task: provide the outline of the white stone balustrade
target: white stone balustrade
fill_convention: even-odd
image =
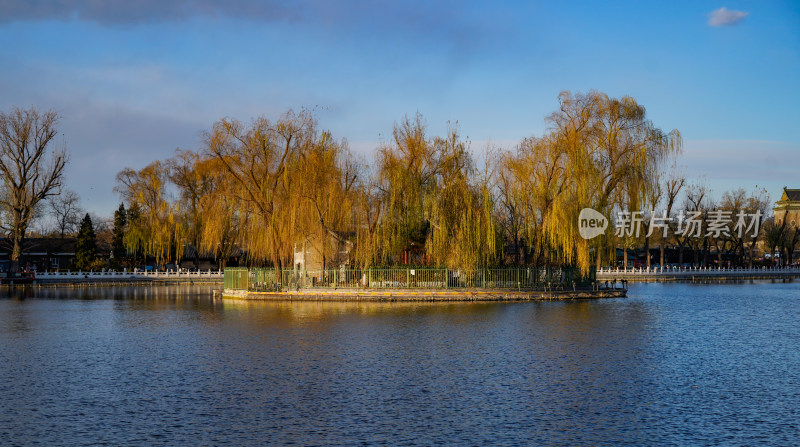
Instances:
[[[644,268],[601,268],[597,270],[597,277],[605,279],[614,277],[619,278],[631,277],[688,276],[698,275],[710,277],[717,276],[736,276],[759,275],[768,275],[772,274],[779,275],[800,275],[800,267],[793,267],[764,267],[748,269],[749,268],[725,268],[703,267],[688,267],[662,268],[658,267]]]
[[[47,272],[36,272],[34,277],[38,280],[81,279],[121,280],[130,279],[186,279],[223,280],[223,270],[190,271],[188,270],[169,270],[167,271],[101,271],[97,272],[89,271],[69,271]]]

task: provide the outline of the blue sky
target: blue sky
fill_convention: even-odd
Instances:
[[[800,187],[800,137],[797,132],[800,100],[800,6],[795,2],[735,1],[607,2],[391,2],[302,0],[291,2],[245,0],[113,1],[96,2],[27,0],[0,0],[0,109],[35,106],[61,113],[60,132],[71,154],[67,186],[80,194],[84,207],[100,215],[110,215],[120,202],[113,190],[115,173],[126,167],[140,168],[154,160],[170,157],[175,148],[200,149],[203,131],[224,116],[248,121],[261,114],[274,119],[289,108],[315,110],[322,125],[368,159],[395,122],[418,111],[424,115],[431,134],[444,133],[448,121],[457,121],[477,154],[488,144],[509,148],[526,136],[542,134],[546,116],[555,110],[559,91],[585,92],[594,88],[612,96],[631,95],[646,107],[653,122],[664,130],[679,129],[684,137],[683,170],[691,180],[704,179],[717,196],[732,187],[766,186],[775,199],[783,185]]]

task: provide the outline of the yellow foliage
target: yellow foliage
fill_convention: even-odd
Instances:
[[[313,238],[323,240],[331,233],[355,243],[350,262],[362,267],[400,263],[405,252],[423,247],[428,263],[467,270],[503,263],[505,242],[511,242],[522,250],[517,261],[539,264],[577,265],[585,274],[593,262],[591,253],[604,253],[616,244],[609,235],[588,242],[578,236],[577,218],[581,209],[588,206],[607,215],[624,208],[637,209],[658,195],[657,182],[664,160],[680,150],[681,138],[676,130],[665,134],[646,119],[645,109],[631,97],[613,98],[598,92],[573,95],[566,91],[559,95],[559,109],[547,119],[549,126],[544,135],[525,139],[513,150],[487,160],[484,171],[477,169],[467,141],[462,141],[455,125],[444,136],[429,137],[421,114],[395,124],[391,141],[378,148],[373,176],[367,175],[366,164],[356,161],[345,140],[336,141],[328,131],[319,131],[316,119],[309,112],[288,112],[274,122],[262,117],[247,125],[233,119],[221,119],[206,134],[206,148],[201,152],[179,151],[169,161],[152,163],[138,172],[127,168],[118,175],[118,190],[139,215],[125,239],[130,250],[143,251],[163,261],[180,257],[184,243],[225,260],[237,245],[247,253],[249,263],[291,266],[295,244]],[[178,191],[178,199],[169,199],[167,183]],[[322,243],[324,260],[335,255]]]

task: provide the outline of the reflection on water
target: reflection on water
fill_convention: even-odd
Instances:
[[[31,289],[4,293],[0,303],[0,361],[4,366],[4,380],[0,382],[0,444],[150,444],[394,444],[591,445],[615,443],[640,445],[689,444],[792,444],[800,425],[800,354],[795,350],[800,337],[800,288],[797,283],[762,282],[725,285],[668,284],[631,285],[630,298],[593,301],[530,303],[479,303],[261,302],[213,299],[210,287],[197,286]]]
[[[98,300],[148,300],[161,299],[165,300],[206,298],[211,296],[211,291],[219,286],[205,285],[188,285],[148,286],[108,286],[86,287],[81,286],[73,287],[41,287],[9,288],[0,289],[0,297],[21,300],[31,298],[43,299]]]

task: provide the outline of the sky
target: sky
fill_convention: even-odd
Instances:
[[[728,189],[764,187],[776,201],[783,186],[800,188],[800,2],[760,1],[581,2],[479,1],[237,0],[105,0],[0,0],[0,111],[32,107],[59,112],[59,142],[71,153],[65,186],[79,193],[84,208],[100,216],[111,216],[121,199],[114,191],[116,173],[127,167],[139,169],[156,160],[171,157],[176,148],[202,150],[204,132],[224,116],[248,122],[259,115],[274,120],[289,109],[314,111],[322,128],[349,142],[351,149],[370,162],[377,147],[391,135],[393,123],[418,112],[424,116],[430,135],[440,135],[455,121],[476,154],[488,146],[511,149],[523,138],[544,133],[547,116],[557,109],[559,92],[601,91],[613,97],[630,95],[647,108],[647,117],[663,130],[679,129],[685,144],[678,166],[691,182],[704,182],[717,198]]]

